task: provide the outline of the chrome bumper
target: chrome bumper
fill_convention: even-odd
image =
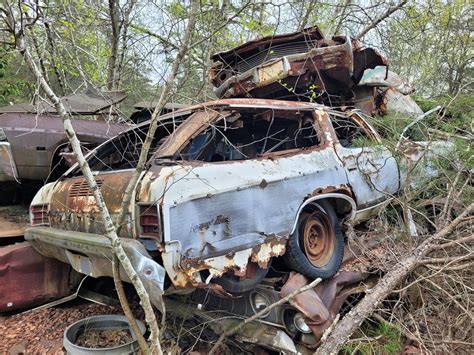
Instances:
[[[57,259],[69,264],[78,272],[95,277],[104,276],[113,276],[111,263],[113,252],[110,240],[102,235],[64,230],[48,227],[30,227],[25,232],[25,239],[29,241],[38,252],[45,256]],[[161,307],[161,296],[164,290],[165,269],[153,260],[143,245],[137,240],[125,238],[120,238],[122,245],[132,264],[148,292],[152,302],[157,307]],[[122,267],[120,274],[123,281],[130,282]]]

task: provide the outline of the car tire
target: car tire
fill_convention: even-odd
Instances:
[[[342,263],[344,252],[344,234],[334,209],[328,201],[318,201],[318,203],[313,211],[304,211],[300,214],[295,231],[290,237],[287,243],[287,251],[283,257],[287,265],[293,270],[298,272],[311,279],[317,278],[326,279],[330,278],[338,272]]]
[[[213,280],[213,282],[223,287],[227,292],[234,293],[242,293],[248,291],[252,289],[260,283],[266,276],[270,268],[271,263],[271,259],[269,260],[268,267],[264,269],[257,267],[255,271],[255,277],[249,278],[242,280],[241,279],[231,275],[225,274],[220,277]]]

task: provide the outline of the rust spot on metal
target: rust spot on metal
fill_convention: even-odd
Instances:
[[[96,204],[95,199],[84,178],[80,177],[67,179],[61,182],[57,187],[50,203],[50,221],[51,227],[67,230],[75,231],[80,230],[91,233],[102,234],[106,232]],[[101,175],[97,180],[97,184],[102,194],[112,218],[116,223],[121,210],[121,205],[123,198],[123,193],[130,179],[132,172],[122,172],[118,173]],[[133,212],[130,208],[125,228],[121,228],[120,237],[132,237],[137,233],[130,223],[131,217]]]
[[[330,193],[340,193],[348,196],[352,198],[354,197],[353,194],[352,189],[347,185],[341,185],[337,186],[329,186],[322,188],[315,189],[310,195],[306,196],[305,200],[311,197]]]
[[[221,215],[218,215],[215,219],[213,224],[215,225],[222,224],[228,224],[230,221],[229,217]]]

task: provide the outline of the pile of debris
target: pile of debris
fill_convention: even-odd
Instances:
[[[252,41],[225,52],[215,54],[211,57],[215,62],[209,72],[209,78],[214,87],[215,94],[220,98],[241,98],[246,97],[306,101],[320,103],[333,108],[342,108],[351,107],[359,109],[368,115],[396,112],[415,115],[423,112],[408,94],[414,93],[414,88],[396,74],[388,69],[388,60],[373,48],[365,47],[357,40],[344,36],[335,36],[330,39],[326,38],[318,27],[311,27],[301,32],[267,37]]]

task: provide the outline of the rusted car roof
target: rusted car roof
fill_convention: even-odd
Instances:
[[[124,100],[127,96],[124,91],[110,92],[95,92],[90,90],[83,94],[74,94],[62,97],[62,100],[68,112],[77,115],[92,115],[97,114],[107,109],[112,105],[119,103]],[[0,108],[0,113],[30,113],[55,114],[57,113],[56,109],[52,103],[44,101],[41,101],[36,104],[24,103],[6,106]]]
[[[309,41],[321,40],[325,37],[318,27],[311,27],[303,31],[280,35],[272,35],[247,42],[230,50],[212,55],[211,59],[214,61],[227,61],[234,58],[235,55],[247,55],[250,53],[257,53],[261,52],[263,46],[275,46],[282,43],[298,41],[304,40]]]
[[[321,104],[306,102],[290,101],[256,98],[231,98],[229,99],[223,99],[211,101],[204,103],[186,107],[176,111],[174,113],[203,109],[210,109],[229,108],[239,108],[246,107],[250,108],[254,107],[259,108],[264,108],[282,110],[292,110],[296,109],[303,110],[312,110],[316,109],[327,110],[331,109]],[[167,117],[173,113],[166,115]]]
[[[295,33],[271,36],[252,41],[225,52],[215,54],[211,57],[215,62],[209,72],[209,76],[217,96],[221,98],[237,97],[284,98],[301,96],[301,100],[310,101],[307,93],[310,86],[314,86],[320,92],[324,92],[333,96],[331,106],[341,104],[346,105],[351,88],[357,84],[366,69],[388,64],[387,60],[376,49],[364,47],[358,40],[352,40],[346,36],[335,36],[326,39],[317,26]]]

